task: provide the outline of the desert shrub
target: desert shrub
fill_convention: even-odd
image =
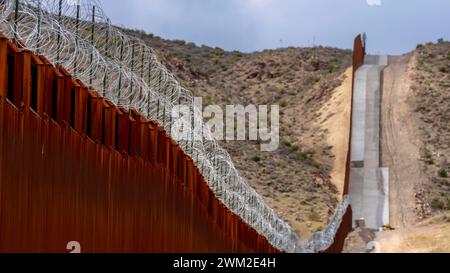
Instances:
[[[173,42],[178,45],[182,46],[186,44],[186,41],[182,40],[174,40]]]
[[[303,152],[299,152],[298,155],[300,159],[305,160],[308,158],[307,154]]]
[[[261,160],[261,158],[259,156],[255,155],[250,158],[250,159],[255,162],[260,162]]]
[[[287,147],[291,147],[293,145],[287,140],[282,140],[282,144]]]
[[[187,55],[183,57],[183,59],[186,63],[190,63],[191,61],[191,57]]]
[[[310,212],[309,219],[312,221],[320,221],[321,219],[320,215],[317,211],[313,210]]]
[[[442,73],[448,73],[448,67],[444,65],[443,65],[439,67],[439,71]]]
[[[444,209],[445,205],[444,202],[443,202],[439,199],[436,198],[431,201],[431,208],[435,210],[440,210]]]
[[[438,172],[439,177],[446,178],[448,177],[448,172],[444,169],[440,169]]]
[[[303,152],[299,152],[297,155],[302,161],[310,166],[314,167],[318,169],[321,167],[320,163],[318,162],[314,159]]]
[[[312,85],[318,83],[320,81],[320,77],[315,75],[313,75],[305,79],[305,84],[308,85]]]
[[[279,104],[281,108],[282,107],[284,107],[282,108],[287,107],[288,104],[286,100],[281,100]]]
[[[437,179],[436,182],[437,183],[442,186],[450,186],[450,182],[445,179]]]
[[[289,147],[289,152],[292,152],[290,153],[298,151],[299,147],[296,145],[291,145],[293,146]]]
[[[310,162],[310,165],[318,169],[319,169],[321,165],[319,165],[321,164],[313,159],[310,159],[309,164]]]
[[[243,56],[244,55],[240,52],[238,51],[234,51],[232,52],[234,55],[235,56],[238,58],[242,58]]]

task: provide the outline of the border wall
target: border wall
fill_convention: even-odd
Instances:
[[[67,252],[66,247],[69,241],[79,241],[84,252],[279,252],[252,228],[231,212],[217,199],[192,161],[168,135],[157,124],[148,121],[138,113],[118,108],[69,74],[63,67],[56,68],[42,56],[37,56],[1,36],[0,46],[0,252]]]

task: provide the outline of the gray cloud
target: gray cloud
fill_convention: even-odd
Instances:
[[[450,0],[384,0],[380,6],[369,6],[366,0],[127,0],[101,0],[104,9],[114,23],[156,34],[164,38],[185,40],[201,44],[220,47],[230,50],[252,51],[283,46],[311,46],[313,43],[351,49],[353,37],[360,32],[367,32],[369,39],[369,50],[373,52],[382,52],[396,54],[411,50],[419,43],[433,41],[441,37],[449,39],[450,11]]]

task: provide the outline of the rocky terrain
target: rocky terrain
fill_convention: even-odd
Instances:
[[[162,61],[174,74],[179,81],[197,96],[202,96],[204,105],[216,104],[267,105],[278,104],[280,108],[280,146],[276,152],[261,152],[258,141],[234,141],[220,143],[227,149],[240,173],[265,199],[300,235],[307,236],[319,229],[325,227],[338,202],[344,164],[336,166],[335,162],[341,160],[346,151],[341,148],[346,146],[332,144],[346,143],[349,132],[345,130],[348,117],[351,73],[345,71],[351,64],[351,51],[325,47],[305,48],[287,48],[250,53],[232,52],[206,46],[199,46],[181,41],[170,41],[138,31],[126,31],[138,36],[154,48]],[[336,132],[327,127],[327,123],[334,123]],[[345,82],[346,88],[338,88]]]
[[[428,180],[427,185],[422,192],[417,193],[421,198],[422,195],[431,208],[431,213],[438,213],[446,210],[450,210],[450,100],[450,42],[443,43],[419,45],[415,53],[415,58],[411,61],[415,61],[415,69],[411,86],[413,96],[409,101],[414,107],[415,115],[418,120],[418,131],[421,142],[420,158],[424,172]]]

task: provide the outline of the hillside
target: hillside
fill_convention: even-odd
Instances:
[[[387,120],[393,121],[389,127],[395,127],[397,140],[391,139],[391,147],[395,146],[402,158],[403,163],[398,160],[393,164],[395,175],[403,178],[403,184],[397,190],[399,196],[390,200],[398,202],[400,207],[408,203],[410,208],[414,207],[414,211],[405,208],[406,213],[400,213],[404,219],[396,225],[411,224],[437,214],[450,210],[450,181],[449,177],[450,169],[450,71],[450,42],[434,44],[418,45],[416,50],[410,54],[400,57],[390,57],[390,65],[385,71],[385,102],[391,105],[385,105]],[[398,85],[393,94],[389,95],[391,87]],[[387,160],[386,164],[391,167],[392,163]],[[391,207],[391,213],[397,211]]]
[[[351,87],[351,72],[347,69],[351,61],[351,51],[325,47],[309,48],[287,48],[250,53],[228,52],[221,49],[204,46],[199,47],[193,44],[182,41],[169,41],[138,31],[124,30],[130,34],[138,36],[155,49],[161,60],[174,74],[179,81],[197,96],[202,96],[204,105],[216,104],[220,105],[233,104],[279,104],[281,109],[280,132],[280,146],[276,152],[261,152],[256,141],[236,141],[220,143],[227,149],[240,173],[265,199],[299,234],[306,236],[325,226],[339,199],[343,178],[344,160],[348,131],[349,100]]]
[[[450,108],[450,42],[445,43],[431,44],[418,46],[413,60],[415,63],[415,70],[413,74],[413,82],[411,88],[413,93],[413,97],[410,102],[414,107],[415,115],[418,120],[418,130],[421,143],[420,158],[422,167],[427,178],[427,185],[423,194],[427,202],[431,208],[431,213],[437,213],[450,209]]]

